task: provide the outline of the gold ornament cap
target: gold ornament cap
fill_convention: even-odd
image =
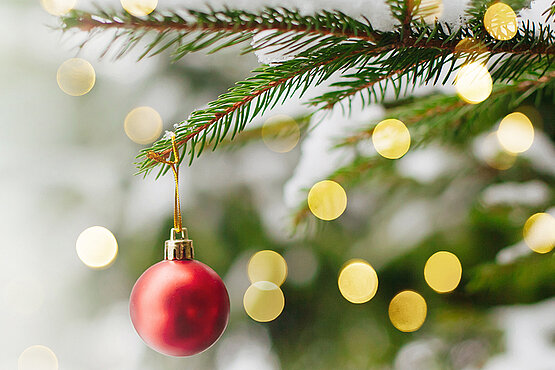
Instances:
[[[179,232],[174,228],[172,228],[170,234],[170,239],[165,241],[165,247],[164,260],[190,260],[194,258],[193,241],[189,239],[187,233],[187,229],[183,229]]]

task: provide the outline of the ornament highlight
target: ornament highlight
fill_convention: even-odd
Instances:
[[[325,180],[317,183],[310,189],[308,196],[308,205],[311,212],[318,218],[322,220],[329,221],[333,220],[342,215],[346,208],[347,204],[347,198],[345,190],[336,182],[329,180]]]
[[[355,259],[348,262],[342,269],[339,275],[338,282],[338,286],[341,293],[345,299],[352,303],[359,304],[367,302],[375,296],[378,288],[378,277],[373,267],[367,261]]]
[[[397,294],[391,301],[389,307],[389,318],[393,325],[399,330],[403,332],[413,332],[419,329],[423,324],[425,320],[427,312],[427,306],[423,297],[415,291],[406,290]]]
[[[432,255],[426,262],[424,270],[424,276],[427,284],[434,290],[439,293],[445,293],[453,291],[457,287],[460,282],[462,274],[462,266],[457,256],[452,253],[444,251],[440,251]]]
[[[175,239],[176,230],[172,229],[171,238],[165,244],[165,259],[146,270],[136,282],[131,293],[129,309],[132,322],[138,334],[148,346],[161,353],[172,356],[191,356],[206,350],[221,336],[227,325],[230,307],[228,294],[222,279],[208,266],[193,259],[193,250],[192,241],[187,238],[185,229],[181,231],[181,238]]]
[[[396,119],[386,119],[377,124],[372,133],[372,141],[377,152],[383,157],[389,159],[398,159],[405,155],[409,149],[411,140],[410,133],[404,123]]]
[[[498,40],[504,41],[512,39],[517,34],[518,28],[517,18],[515,13],[509,5],[499,2],[490,6],[487,10],[484,16],[484,25],[488,33],[494,38]]]

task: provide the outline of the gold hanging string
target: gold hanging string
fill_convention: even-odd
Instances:
[[[174,208],[174,228],[178,234],[182,231],[182,218],[180,206],[179,191],[179,160],[180,162],[179,153],[174,134],[171,138],[172,143],[173,155],[173,160],[167,160],[155,152],[150,150],[147,154],[147,158],[151,159],[157,162],[169,165],[174,173],[175,185]]]

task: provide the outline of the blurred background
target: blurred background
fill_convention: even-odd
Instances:
[[[196,258],[212,267],[225,280],[231,298],[231,316],[227,330],[212,348],[192,358],[169,358],[146,347],[133,329],[128,315],[128,298],[134,283],[144,270],[161,259],[172,222],[173,179],[135,176],[134,156],[144,147],[131,141],[123,128],[126,115],[137,106],[149,106],[158,112],[167,131],[260,65],[256,55],[240,56],[235,47],[214,55],[192,54],[172,65],[168,54],[136,62],[139,51],[117,60],[99,57],[111,38],[105,34],[91,41],[77,56],[89,61],[96,72],[96,83],[88,94],[76,98],[64,93],[57,84],[57,70],[64,61],[76,56],[80,35],[65,35],[54,29],[58,21],[44,10],[38,0],[5,0],[1,1],[0,120],[2,126],[0,196],[0,369],[15,369],[24,350],[34,345],[47,346],[56,356],[60,369],[156,369],[455,369],[555,369],[555,261],[552,253],[534,254],[522,241],[522,226],[536,212],[553,213],[555,165],[555,109],[551,103],[530,109],[531,100],[524,103],[536,129],[532,147],[503,170],[492,167],[487,131],[456,145],[434,145],[413,150],[375,177],[368,173],[354,186],[346,188],[349,201],[345,213],[334,222],[317,221],[312,215],[295,231],[293,221],[312,184],[327,177],[333,169],[357,159],[376,156],[369,140],[353,148],[332,149],[337,141],[383,115],[383,107],[372,106],[346,117],[338,109],[302,135],[300,143],[287,153],[276,153],[260,139],[202,155],[191,167],[181,166],[181,191],[184,221],[195,244]],[[277,319],[266,324],[253,321],[243,309],[243,295],[250,284],[246,264],[255,252],[268,249],[280,253],[288,264],[288,276],[282,287],[286,307]],[[338,272],[351,257],[370,261],[380,280],[376,296],[367,304],[355,305],[344,299],[338,289]],[[114,262],[105,269],[90,269],[76,254],[76,239],[83,230],[96,225],[107,227],[115,235],[120,249]],[[428,315],[421,329],[413,333],[401,333],[390,322],[387,308],[393,295],[406,288],[420,292],[428,304]],[[456,253],[463,267],[461,285],[451,294],[437,294],[425,282],[422,271],[428,258],[440,249]],[[339,8],[351,14],[375,5],[375,18],[383,7],[374,1],[280,1],[279,5],[300,7],[305,10]],[[253,123],[253,129],[277,114],[286,114],[299,120],[309,112],[294,99]],[[204,7],[204,1],[160,1],[159,7]],[[214,6],[228,5],[251,9],[261,6],[243,1],[212,2]],[[119,1],[101,1],[102,6],[120,7]],[[91,8],[91,2],[79,0],[77,8]],[[424,94],[433,90],[426,86],[415,93]],[[440,90],[452,94],[451,86]]]

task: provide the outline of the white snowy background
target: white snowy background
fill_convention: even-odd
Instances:
[[[56,21],[41,8],[38,1],[4,0],[0,4],[0,121],[2,137],[0,148],[0,314],[0,369],[16,369],[19,354],[30,345],[43,344],[55,351],[62,370],[79,369],[158,370],[160,365],[172,369],[184,369],[182,360],[166,358],[147,349],[135,333],[128,318],[126,298],[95,311],[89,308],[90,298],[112,289],[126,290],[132,282],[122,281],[116,270],[91,271],[78,260],[74,245],[79,232],[92,225],[104,225],[125,235],[137,235],[161,244],[152,235],[161,228],[171,209],[171,176],[157,181],[134,176],[133,160],[140,147],[126,139],[122,123],[127,112],[135,106],[150,105],[160,112],[168,130],[173,122],[206,103],[209,97],[188,92],[174,80],[154,77],[169,62],[159,57],[136,62],[134,54],[118,61],[96,59],[106,39],[94,42],[79,55],[94,63],[98,82],[89,95],[77,99],[66,95],[56,86],[56,71],[61,62],[75,55],[72,42],[47,27]],[[305,190],[355,154],[347,150],[329,150],[339,137],[360,124],[380,117],[383,111],[379,105],[357,110],[347,119],[337,110],[322,118],[302,144],[300,151],[285,160],[261,145],[233,154],[234,161],[214,155],[183,172],[184,209],[193,204],[198,191],[223,191],[230,185],[243,183],[253,190],[265,222],[278,238],[284,236],[290,212],[306,195]],[[555,299],[533,305],[502,308],[490,312],[504,333],[506,352],[485,363],[485,369],[555,369],[555,350],[552,341],[555,330]],[[216,357],[217,369],[279,369],[279,360],[272,350],[270,336],[260,325],[246,323],[227,331],[213,350],[187,361],[186,368],[201,368],[207,357]],[[224,5],[254,10],[265,5],[296,7],[308,13],[318,9],[338,9],[353,16],[366,15],[378,29],[391,29],[394,23],[383,0],[259,0],[206,1],[217,9]],[[441,212],[437,204],[417,200],[402,207],[386,227],[391,245],[413,246],[441,225],[430,225],[423,216],[417,224],[411,215]],[[403,175],[425,183],[456,167],[457,158],[441,147],[409,152],[397,165]],[[549,185],[539,182],[493,186],[483,193],[484,203],[539,202],[546,199]],[[187,63],[211,66],[235,81],[243,77],[258,63],[254,56],[240,58],[227,51],[218,56],[187,56]],[[420,341],[403,348],[392,366],[397,369],[425,369],[438,343]],[[527,156],[538,169],[555,174],[555,152],[549,141],[539,135]],[[240,297],[246,280],[243,257],[226,278],[235,310],[240,309]],[[442,21],[460,25],[466,0],[445,0]],[[539,0],[521,14],[522,19],[538,20],[551,1]],[[527,253],[521,244],[508,247],[497,256],[501,264]],[[160,0],[159,7],[203,7],[201,0]],[[283,113],[294,115],[306,109],[294,100],[268,114]],[[95,292],[83,291],[82,282],[98,279]],[[90,7],[90,1],[79,0],[78,7]],[[118,8],[119,1],[98,1]],[[431,87],[422,87],[417,94],[431,91]],[[397,225],[403,225],[406,231],[399,234]]]

